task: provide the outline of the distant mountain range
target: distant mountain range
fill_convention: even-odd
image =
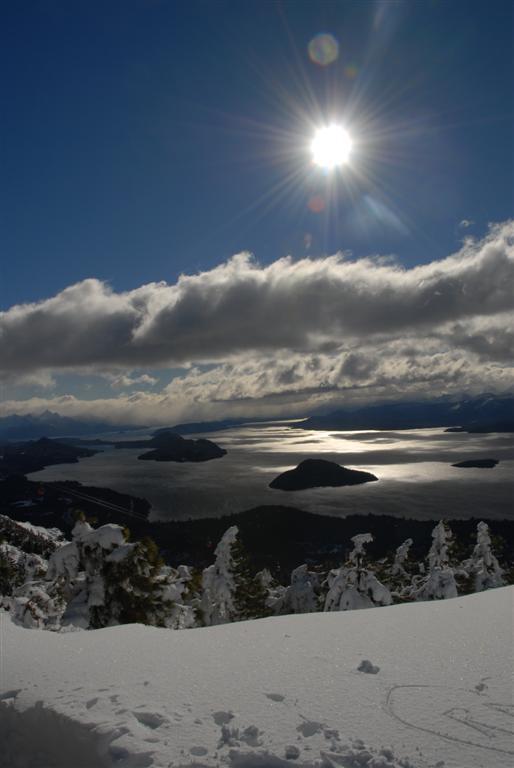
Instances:
[[[195,422],[176,424],[170,427],[163,427],[158,429],[153,432],[153,436],[158,436],[165,433],[173,432],[181,435],[201,433],[214,432],[220,431],[241,425],[251,420],[250,418],[246,419],[238,418],[240,419],[229,419],[213,421]]]
[[[359,429],[397,429],[445,427],[452,431],[479,432],[514,432],[514,395],[499,396],[486,394],[478,397],[454,401],[443,399],[421,402],[393,402],[364,406],[360,408],[342,408],[327,414],[314,415],[295,425],[299,428],[316,430]],[[131,425],[115,425],[100,421],[85,421],[63,416],[47,410],[41,414],[13,415],[0,418],[0,441],[27,440],[45,437],[80,437],[115,431],[124,432],[144,429],[144,427]],[[245,423],[267,421],[263,418],[249,417],[214,421],[184,423],[155,430],[152,435],[157,436],[166,432],[174,432],[181,435],[207,433],[236,427]]]
[[[128,425],[120,425],[116,426],[100,421],[83,421],[69,417],[62,416],[57,413],[47,410],[38,415],[31,414],[21,415],[15,414],[0,418],[0,440],[18,440],[37,439],[46,437],[82,436],[105,432],[134,430],[141,428]]]
[[[498,396],[486,394],[481,396],[455,402],[445,400],[418,402],[396,402],[353,408],[342,409],[323,415],[313,416],[296,425],[299,428],[313,430],[378,429],[387,429],[391,430],[439,427],[459,428],[454,431],[485,432],[514,432],[514,396]]]

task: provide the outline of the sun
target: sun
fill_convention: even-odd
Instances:
[[[352,140],[347,130],[340,125],[334,124],[319,128],[315,134],[310,147],[313,161],[317,165],[326,169],[333,169],[346,163],[350,156],[353,144]]]

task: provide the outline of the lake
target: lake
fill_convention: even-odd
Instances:
[[[514,518],[514,447],[512,434],[473,435],[462,433],[445,433],[442,428],[393,431],[306,431],[289,424],[270,423],[250,424],[205,435],[229,452],[222,458],[203,463],[186,463],[138,461],[143,449],[107,449],[76,464],[52,466],[29,476],[35,480],[76,480],[84,484],[111,488],[117,491],[147,498],[152,505],[151,520],[198,518],[227,514],[262,505],[290,505],[321,514],[341,516],[352,514],[383,514],[423,519],[480,517],[485,519]],[[380,481],[352,487],[316,489],[292,492],[269,489],[268,485],[278,474],[297,465],[303,459],[317,457],[337,462],[347,467],[372,472]],[[495,458],[501,461],[494,469],[454,468],[451,463],[471,458]]]

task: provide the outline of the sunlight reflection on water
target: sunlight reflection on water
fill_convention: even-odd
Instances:
[[[205,435],[228,451],[226,457],[201,464],[185,464],[137,461],[142,449],[106,450],[77,464],[53,466],[31,476],[35,479],[54,480],[74,479],[85,484],[108,487],[123,492],[145,497],[151,502],[153,519],[179,519],[221,515],[265,504],[289,505],[320,513],[340,516],[371,513],[422,518],[482,516],[491,518],[514,517],[514,447],[511,435],[469,435],[465,433],[446,433],[441,429],[424,429],[403,431],[313,432],[282,425],[267,424],[246,426]],[[301,460],[320,456],[351,468],[372,472],[381,482],[352,487],[315,489],[289,493],[271,489],[267,486],[278,474],[297,465]],[[494,469],[457,469],[450,464],[469,458],[497,458],[501,463]]]

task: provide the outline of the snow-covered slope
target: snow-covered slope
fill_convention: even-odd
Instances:
[[[476,768],[506,768],[514,763],[513,642],[513,587],[508,587],[457,599],[348,612],[296,615],[178,632],[135,625],[61,634],[13,626],[7,613],[1,614],[0,744],[2,768],[64,768],[197,766],[226,766],[230,768],[275,768],[292,765],[355,768]],[[372,672],[357,671],[363,660],[370,660]]]

